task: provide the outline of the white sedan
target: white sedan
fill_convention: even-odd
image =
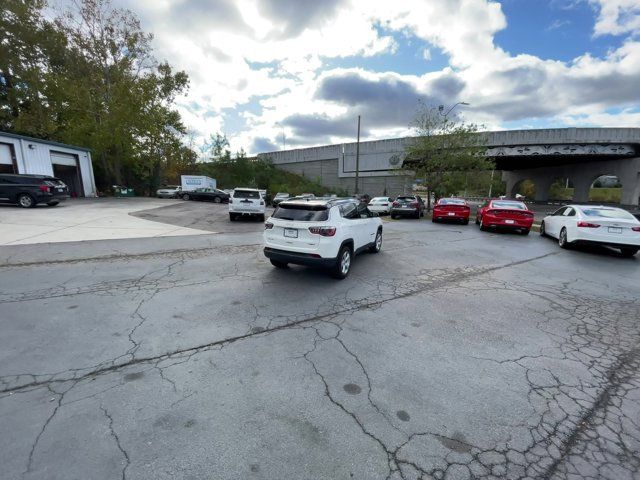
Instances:
[[[541,223],[540,230],[541,235],[557,238],[561,248],[567,248],[575,244],[598,244],[620,249],[623,256],[630,257],[636,254],[640,249],[640,221],[630,213],[620,208],[602,206],[568,205],[562,207],[552,214],[545,217]]]
[[[393,199],[389,197],[375,197],[370,200],[368,205],[368,209],[373,212],[380,214],[389,214],[391,210]]]

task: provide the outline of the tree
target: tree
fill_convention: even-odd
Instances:
[[[46,0],[6,0],[0,12],[0,128],[15,132],[91,148],[97,183],[100,189],[115,184],[125,184],[144,192],[152,191],[165,175],[169,165],[178,162],[189,162],[192,155],[186,152],[181,140],[186,131],[179,114],[174,108],[176,97],[185,93],[188,87],[188,76],[183,72],[174,72],[169,64],[154,60],[151,44],[152,35],[143,31],[135,14],[128,10],[114,8],[109,0],[74,0],[72,8],[51,21],[42,13],[46,5]]]
[[[431,209],[431,193],[437,199],[460,190],[462,178],[475,173],[493,169],[493,162],[485,157],[478,125],[467,123],[455,116],[443,116],[438,108],[421,103],[411,125],[418,136],[405,148],[406,157],[400,171],[409,172],[419,178],[423,178],[428,189],[428,209]]]

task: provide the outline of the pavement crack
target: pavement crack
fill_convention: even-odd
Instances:
[[[101,404],[100,407],[103,413],[108,420],[108,425],[111,436],[114,438],[117,447],[124,457],[125,461],[125,464],[122,469],[121,476],[121,480],[126,480],[126,472],[131,463],[129,455],[125,449],[122,446],[120,439],[118,435],[114,429],[113,424],[114,423],[113,418],[106,409]]]

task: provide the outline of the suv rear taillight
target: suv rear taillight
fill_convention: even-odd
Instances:
[[[320,235],[326,237],[331,237],[335,235],[336,231],[336,227],[309,227],[309,231],[311,234]]]
[[[640,232],[640,227],[632,227],[632,231],[636,232]]]
[[[266,224],[265,222],[265,230],[272,229],[274,225],[271,223],[267,222]]]
[[[591,223],[589,222],[579,221],[577,224],[578,227],[585,228],[598,228],[601,226],[598,224]]]
[[[400,205],[399,202],[395,201],[392,203],[393,208],[394,207],[398,207]]]
[[[417,202],[412,202],[410,205],[415,208],[418,208],[419,207],[419,203]]]
[[[39,185],[39,189],[44,193],[49,193],[50,191],[50,187],[46,185]]]

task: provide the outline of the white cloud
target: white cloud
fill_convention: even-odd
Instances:
[[[620,35],[630,33],[636,35],[640,33],[640,2],[637,0],[590,0],[590,3],[594,5],[600,11],[594,29],[594,35],[599,36],[608,34],[615,35]]]
[[[586,0],[597,7],[594,35],[628,35],[624,43],[601,58],[586,53],[570,62],[544,60],[532,55],[511,55],[495,44],[495,35],[508,26],[500,4],[492,0],[368,0],[330,0],[321,3],[314,0],[139,0],[134,7],[147,30],[154,32],[157,56],[186,71],[191,79],[190,93],[179,104],[185,122],[203,135],[226,129],[234,148],[280,144],[283,124],[288,145],[351,140],[350,123],[361,112],[370,139],[404,134],[419,97],[449,105],[462,100],[472,104],[465,112],[467,119],[495,127],[506,121],[548,119],[549,124],[600,121],[611,124],[615,116],[604,113],[609,109],[639,106],[635,85],[640,84],[640,44],[633,39],[640,29],[638,0]],[[439,71],[410,75],[371,72],[361,68],[339,69],[325,66],[332,59],[373,57],[385,52],[390,57],[398,48],[398,43],[415,37],[428,44],[415,47],[425,60],[430,60],[433,48],[445,53],[450,65]],[[225,124],[225,109],[239,109],[243,127],[229,131]],[[631,121],[637,118],[635,113],[626,113],[618,118]],[[316,124],[316,134],[296,138],[302,131],[309,135]],[[251,112],[242,109],[251,102]]]

